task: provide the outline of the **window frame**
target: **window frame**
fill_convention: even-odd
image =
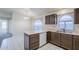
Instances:
[[[74,13],[72,12],[70,13],[68,13],[57,15],[57,26],[58,30],[62,30],[63,29],[59,29],[58,23],[61,22],[72,22],[73,24],[73,29],[71,31],[75,30],[74,29],[75,24],[74,23]],[[63,15],[64,17],[66,15],[70,15],[72,18],[72,20],[60,21],[60,19]],[[66,28],[66,24],[65,27],[64,29],[66,30],[68,29],[65,29]]]
[[[33,29],[36,33],[37,32],[40,30],[36,30],[35,27],[35,26],[39,26],[40,25],[35,25],[35,22],[40,21],[41,23],[41,32],[43,29],[43,24],[41,20],[40,19],[36,19],[33,24]]]

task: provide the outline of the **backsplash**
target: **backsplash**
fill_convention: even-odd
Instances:
[[[55,25],[45,25],[45,29],[44,27],[45,30],[50,30],[57,31],[57,26]]]
[[[44,27],[45,30],[50,30],[57,31],[57,26],[55,25],[45,25],[45,29]],[[74,32],[79,33],[79,24],[75,24],[74,27],[73,33]]]
[[[74,26],[75,30],[74,28],[75,32],[78,32],[79,34],[79,24],[77,24]]]

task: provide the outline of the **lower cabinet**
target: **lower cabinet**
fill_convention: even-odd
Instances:
[[[54,44],[63,48],[71,50],[72,48],[73,50],[73,44],[72,46],[73,42],[73,41],[72,37],[74,36],[67,34],[54,32],[51,32],[51,38],[50,42]],[[79,42],[79,41],[78,40],[78,42]]]
[[[46,40],[46,32],[42,33],[40,33],[39,36],[39,47],[40,47],[47,43]]]
[[[56,45],[60,46],[60,33],[52,32],[51,35],[51,43],[55,44]]]
[[[51,43],[66,49],[70,50],[74,49],[72,50],[79,50],[79,35],[74,35],[61,33],[53,32],[46,32],[48,33],[44,32],[42,33],[40,33],[29,35],[25,33],[24,34],[24,48],[27,50],[32,50],[37,49],[47,43]]]
[[[24,34],[24,48],[28,50],[32,50],[40,48],[39,47],[39,34],[34,34],[30,35]]]
[[[51,41],[51,32],[49,30],[46,35],[47,40],[46,38],[47,43],[50,43]]]
[[[44,33],[41,33],[29,35],[25,33],[24,34],[24,48],[27,50],[33,50],[37,49],[47,43],[46,38],[46,32],[42,32]]]
[[[73,49],[75,50],[79,50],[79,36],[75,35],[73,37]]]
[[[67,49],[71,50],[73,46],[72,45],[72,35],[66,34],[61,34],[60,46],[66,49]]]

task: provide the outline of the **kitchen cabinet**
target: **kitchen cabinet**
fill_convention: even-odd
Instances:
[[[74,20],[75,24],[79,24],[79,8],[75,9],[74,10]]]
[[[50,24],[50,16],[45,16],[45,24]]]
[[[47,33],[47,43],[50,43],[51,41],[51,32],[49,30]]]
[[[56,45],[60,46],[60,33],[52,32],[51,35],[51,43],[55,44]]]
[[[66,49],[70,49],[71,51],[72,47],[72,35],[67,34],[63,34],[62,32],[60,42],[60,46]]]
[[[56,14],[52,14],[51,16],[50,14],[50,24],[55,24],[55,23],[57,16]]]
[[[79,50],[79,35],[75,35],[63,33],[55,32],[48,31],[48,32],[37,33],[36,35],[36,33],[29,35],[25,33],[24,34],[24,48],[28,50],[33,50],[37,49],[42,46],[46,44],[47,43],[51,43],[57,46],[70,50]]]
[[[73,38],[73,49],[75,50],[79,50],[79,36],[78,35],[74,35]]]
[[[45,24],[55,24],[56,18],[57,20],[57,15],[55,14],[51,14],[53,15],[49,15],[45,16]]]
[[[55,32],[51,32],[51,41],[49,42],[54,43],[55,38],[54,35],[55,37]]]
[[[39,47],[40,47],[46,44],[47,43],[46,40],[46,32],[42,32],[44,33],[40,33],[39,45]]]
[[[24,34],[24,48],[30,50],[38,49],[39,47],[39,34],[33,34],[29,35],[25,33]]]

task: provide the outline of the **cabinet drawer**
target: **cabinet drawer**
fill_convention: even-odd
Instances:
[[[34,35],[30,35],[29,39],[30,43],[34,43],[38,41],[39,41],[39,34],[32,34]]]
[[[39,34],[32,34],[31,36],[30,34],[30,39],[34,38],[38,38],[39,36]]]
[[[72,39],[72,35],[66,34],[61,34],[61,38],[66,39],[64,38],[68,39]]]
[[[74,39],[79,39],[79,36],[78,35],[74,35],[73,38]]]
[[[31,38],[30,40],[30,44],[34,43],[39,41],[39,38]]]
[[[37,45],[31,48],[30,49],[30,50],[34,50],[39,48],[39,46]]]
[[[55,33],[55,37],[58,38],[60,38],[60,33]]]
[[[30,49],[35,49],[39,48],[39,42],[34,42],[36,43],[30,44]]]

